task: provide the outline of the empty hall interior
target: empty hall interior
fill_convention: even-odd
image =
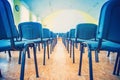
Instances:
[[[0,0],[0,80],[120,80],[120,22],[120,0]]]

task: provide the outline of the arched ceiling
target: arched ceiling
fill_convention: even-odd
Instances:
[[[107,1],[109,0],[21,0],[21,2],[25,3],[32,12],[40,18],[42,18],[40,19],[44,18],[50,14],[57,11],[62,10],[70,9],[79,10],[83,12],[87,13],[96,19],[100,18],[99,17],[100,10],[102,5]]]

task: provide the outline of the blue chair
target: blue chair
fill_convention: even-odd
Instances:
[[[23,80],[24,78],[25,61],[26,56],[26,52],[29,46],[33,46],[34,57],[35,65],[36,73],[36,77],[39,77],[38,72],[37,64],[36,55],[36,49],[33,42],[29,41],[30,42],[20,41],[14,41],[14,37],[15,38],[18,36],[16,27],[15,26],[12,12],[11,7],[8,1],[6,0],[0,0],[0,43],[3,43],[1,44],[0,45],[0,52],[5,51],[9,51],[14,50],[12,51],[17,50],[22,51],[22,62],[21,67],[20,80]]]
[[[36,47],[37,45],[38,44],[43,43],[44,47],[44,52],[43,61],[43,65],[45,65],[45,61],[46,47],[47,45],[48,60],[50,58],[49,53],[49,46],[48,42],[50,37],[50,34],[49,29],[45,28],[42,28],[42,25],[40,23],[34,22],[22,22],[24,23],[20,23],[18,26],[20,35],[20,39],[23,41],[29,41],[29,40],[35,43],[36,43]]]
[[[40,23],[36,22],[22,22],[24,23],[20,23],[18,26],[19,32],[19,37],[21,38],[18,38],[22,41],[31,41],[35,43],[35,47],[36,46],[41,43],[43,42],[42,39],[42,25]],[[19,64],[21,60],[20,59],[21,59],[21,55],[19,55],[19,62]],[[29,51],[29,49],[27,50]],[[28,53],[29,53],[30,52],[28,52]]]
[[[48,28],[43,28],[43,37],[42,41],[44,42],[44,52],[43,61],[43,65],[45,65],[45,61],[46,53],[46,45],[47,47],[48,59],[50,58],[49,53],[49,45],[48,41],[50,40],[50,32]]]
[[[70,59],[73,52],[73,63],[75,63],[75,57],[74,52],[74,48],[75,36],[75,29],[70,29],[69,35],[70,39],[69,38],[70,44]]]
[[[21,23],[18,25],[20,37],[21,40],[33,40],[40,39],[41,42],[42,40],[42,25],[40,23],[36,22],[25,22]]]
[[[66,41],[67,35],[68,34],[64,33],[62,35],[62,41],[66,49],[67,46]]]
[[[107,2],[102,6],[102,7],[100,15],[99,23],[97,31],[97,40],[99,41],[87,41],[82,44],[86,44],[88,48],[88,52],[89,64],[89,70],[90,80],[93,80],[93,76],[92,61],[92,51],[96,51],[95,50],[98,52],[102,50],[106,51],[115,52],[117,53],[117,55],[114,67],[113,74],[115,74],[119,75],[120,69],[120,36],[119,38],[120,30],[120,0],[111,0]]]
[[[52,33],[53,42],[52,43],[52,50],[53,52],[55,45],[56,47],[57,41],[57,34],[56,33]]]
[[[81,68],[82,62],[82,58],[84,51],[85,44],[84,46],[83,42],[91,40],[95,41],[96,39],[96,37],[97,25],[92,23],[80,23],[82,24],[78,24],[76,27],[75,35],[75,39],[74,42],[76,43],[80,43],[80,57],[79,66],[79,70],[78,75],[81,75],[81,70],[82,66]]]
[[[67,35],[66,39],[66,43],[68,54],[69,52],[69,39],[70,35],[69,37],[69,31],[65,34]]]
[[[55,32],[54,34],[51,30],[50,32],[50,54],[52,54],[52,50],[53,51],[56,44],[56,40],[57,40],[55,36]]]

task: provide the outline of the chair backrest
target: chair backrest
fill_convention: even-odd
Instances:
[[[70,38],[75,38],[75,29],[70,29],[70,33],[69,34]]]
[[[43,38],[50,38],[50,32],[48,28],[43,28]]]
[[[7,21],[6,19],[5,24],[7,24],[7,28],[8,30],[7,34],[9,34],[8,38],[9,37],[10,38],[11,48],[15,48],[14,38],[17,38],[19,36],[18,33],[17,29],[15,25],[13,16],[11,7],[8,1],[9,0],[0,0],[0,1],[2,4],[0,5],[3,5],[5,13],[4,17],[6,14]],[[2,12],[2,14],[3,14],[3,13]],[[3,23],[4,23],[4,22],[3,21]]]
[[[70,31],[69,30],[66,34],[68,35],[66,36],[68,40],[70,38],[70,34],[69,36]]]
[[[9,0],[0,0],[3,2],[7,16],[8,21],[10,28],[11,32],[12,36],[11,34],[12,38],[15,38],[19,36],[17,29],[14,22],[14,19],[11,7],[9,2],[7,1]]]
[[[99,39],[104,39],[112,41],[119,43],[120,43],[120,36],[119,38],[120,32],[120,0],[112,0],[107,2],[102,6],[101,10],[99,22],[99,26],[97,36]]]
[[[11,32],[9,24],[6,13],[4,5],[2,1],[0,0],[0,39],[9,39],[13,36],[11,36]]]
[[[80,23],[82,24],[78,24],[76,28],[75,37],[77,39],[82,39],[87,40],[95,38],[94,39],[96,38],[97,26],[96,24],[90,23]]]
[[[26,39],[34,39],[41,38],[42,40],[42,25],[40,23],[36,22],[25,22],[21,23],[18,25],[19,33],[22,40],[23,38]]]
[[[54,38],[54,34],[51,30],[50,32],[50,38],[53,39]]]
[[[53,37],[54,39],[57,38],[57,33],[53,33]]]
[[[50,31],[50,38],[53,38],[53,33],[54,32]]]
[[[62,34],[64,35],[62,37],[66,39],[67,37],[67,32]]]

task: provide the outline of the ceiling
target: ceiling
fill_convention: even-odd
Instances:
[[[72,28],[75,28],[76,25],[80,23],[88,22],[97,24],[99,19],[100,10],[103,4],[107,1],[109,0],[20,0],[23,4],[24,5],[37,16],[37,17],[41,22],[44,28],[45,27],[46,27],[55,32],[64,32],[68,31]]]
[[[100,18],[99,17],[100,10],[102,5],[107,1],[109,0],[22,0],[20,1],[26,4],[26,5],[29,9],[30,10],[36,15],[40,18],[42,18],[40,19],[44,18],[49,15],[53,13],[54,12],[61,10],[71,9],[75,10],[79,10],[89,14],[90,15],[96,19]]]

